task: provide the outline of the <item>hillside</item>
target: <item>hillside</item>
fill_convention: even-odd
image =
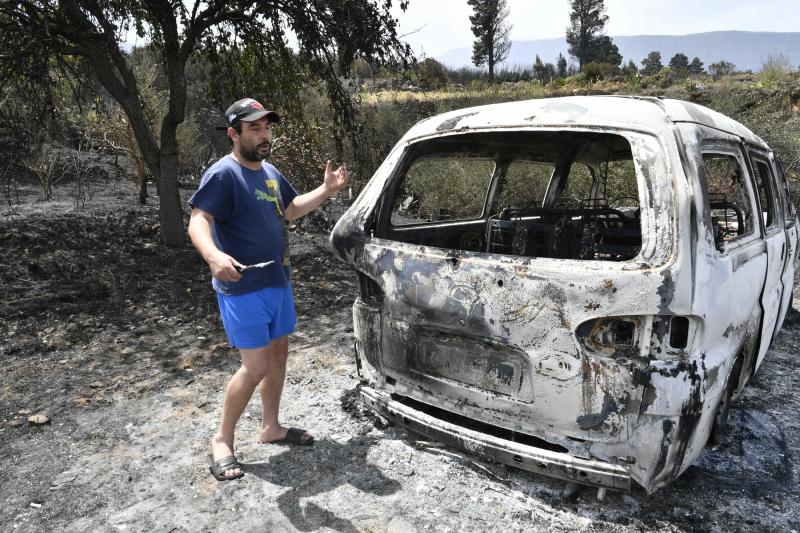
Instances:
[[[698,57],[707,65],[723,60],[731,62],[740,70],[758,70],[768,56],[782,53],[789,57],[792,65],[800,65],[800,32],[781,33],[730,31],[691,34],[679,36],[669,35],[614,36],[613,38],[626,62],[631,59],[638,64],[651,51],[655,50],[661,53],[663,63],[667,63],[670,57],[679,52],[686,54],[689,58]],[[560,52],[567,58],[567,44],[563,38],[513,42],[506,65],[531,66],[537,53],[544,62],[554,62]],[[451,50],[437,58],[446,65],[455,68],[471,65],[471,46]]]

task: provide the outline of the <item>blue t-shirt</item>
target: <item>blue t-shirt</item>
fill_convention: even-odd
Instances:
[[[284,211],[298,194],[290,184],[270,163],[263,162],[261,170],[252,170],[239,164],[231,155],[227,155],[210,167],[203,176],[198,191],[188,200],[191,206],[210,213],[214,218],[212,236],[218,248],[245,266],[272,260],[276,263],[265,267],[244,271],[239,282],[223,282],[213,277],[212,284],[218,292],[231,295],[242,294],[272,286],[286,286],[290,280],[290,272]]]

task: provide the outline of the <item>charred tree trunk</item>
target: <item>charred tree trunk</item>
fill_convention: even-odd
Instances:
[[[159,186],[158,185],[159,203],[159,212],[161,224],[161,239],[167,246],[176,247],[184,243],[185,239],[177,176],[178,170],[178,159],[175,127],[162,129]],[[164,137],[165,129],[171,129],[171,140]]]
[[[489,74],[489,83],[494,85],[495,77],[494,73],[495,65],[494,51],[491,45],[488,52],[487,59]]]
[[[171,9],[162,7],[155,12],[163,30],[164,44],[163,54],[169,88],[169,98],[167,112],[162,122],[160,136],[161,144],[158,181],[159,207],[162,240],[167,246],[176,247],[185,243],[185,233],[183,225],[182,212],[178,186],[178,160],[177,127],[184,121],[187,98],[185,68],[190,52],[194,45],[194,37],[187,38],[182,47],[180,43],[178,28]]]
[[[173,131],[173,137],[171,142],[162,136],[160,149],[156,165],[147,164],[156,181],[159,200],[159,216],[161,240],[167,247],[180,247],[184,242],[184,232],[178,188],[177,175],[177,152],[175,148],[175,136]]]

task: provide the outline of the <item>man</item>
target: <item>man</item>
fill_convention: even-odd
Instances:
[[[188,230],[191,240],[210,268],[224,327],[230,343],[240,350],[241,366],[227,385],[219,429],[211,441],[211,473],[220,481],[236,479],[244,474],[234,455],[234,427],[257,386],[260,391],[262,406],[262,424],[259,440],[264,443],[313,444],[313,437],[303,430],[283,427],[278,420],[279,405],[284,383],[288,350],[288,335],[294,331],[296,321],[288,261],[285,220],[294,220],[310,212],[347,184],[347,171],[344,165],[334,170],[331,161],[327,162],[322,186],[300,196],[275,167],[264,161],[270,154],[272,138],[271,124],[281,121],[277,112],[267,110],[255,100],[248,98],[234,103],[226,112],[227,133],[233,144],[232,152],[215,163],[204,175],[198,190],[189,201],[192,211]]]

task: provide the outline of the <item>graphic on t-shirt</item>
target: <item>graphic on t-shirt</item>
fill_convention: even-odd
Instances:
[[[260,200],[264,200],[274,203],[278,216],[283,217],[283,214],[279,197],[277,180],[271,179],[267,179],[265,183],[269,192],[269,194],[259,189],[255,190],[256,199]]]

